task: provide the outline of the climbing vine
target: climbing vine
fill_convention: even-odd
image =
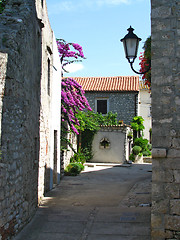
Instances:
[[[148,37],[143,47],[144,51],[139,58],[140,60],[140,72],[144,72],[144,71],[148,70],[149,66],[151,66],[151,37]],[[147,85],[150,89],[151,85],[151,68],[150,70],[146,72],[146,73],[142,75],[142,79],[144,80],[146,86]]]
[[[79,136],[79,145],[83,151],[86,156],[86,159],[89,160],[92,158],[92,142],[95,134],[100,128],[100,126],[107,125],[117,125],[117,113],[115,113],[109,112],[108,114],[104,115],[90,111],[85,112],[83,111],[79,111],[77,115],[80,125],[78,127],[80,133]]]

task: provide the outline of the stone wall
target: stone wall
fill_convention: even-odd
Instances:
[[[152,154],[153,158],[152,189],[152,240],[176,239],[180,239],[180,90],[180,27],[180,21],[179,17],[180,9],[180,4],[179,0],[175,0],[171,1],[167,0],[151,0],[152,10],[152,116],[153,120],[152,137],[152,141],[153,149]]]
[[[118,113],[117,119],[119,120],[123,120],[125,124],[130,124],[134,116],[138,115],[137,110],[138,112],[138,92],[86,92],[85,95],[92,109],[95,111],[95,100],[98,98],[108,98],[109,100],[109,111],[111,111],[114,113]]]
[[[50,190],[50,155],[51,147],[50,143],[51,135],[50,129],[51,121],[51,112],[52,80],[53,68],[51,67],[53,64],[53,32],[50,25],[48,17],[47,10],[44,0],[43,7],[42,6],[41,1],[37,1],[36,3],[37,15],[40,20],[41,18],[41,24],[43,24],[42,33],[42,63],[41,86],[41,94],[40,117],[40,144],[39,163],[39,167],[38,190],[38,197],[39,203],[46,192]]]
[[[21,228],[35,212],[37,207],[37,191],[38,169],[39,135],[40,96],[41,62],[41,26],[37,20],[34,1],[26,1],[9,1],[2,15],[0,15],[0,29],[1,27],[0,39],[1,65],[3,70],[1,78],[1,114],[2,118],[1,123],[1,149],[2,153],[0,161],[0,239],[7,239]],[[4,61],[6,57],[8,61]]]
[[[2,155],[0,161],[0,240],[11,239],[11,236],[15,234],[31,219],[35,212],[41,199],[47,190],[48,192],[54,185],[58,183],[60,178],[60,94],[61,66],[58,57],[57,47],[49,21],[45,1],[23,0],[9,0],[4,11],[0,16],[0,65],[1,69],[0,76],[0,82],[1,144]]]

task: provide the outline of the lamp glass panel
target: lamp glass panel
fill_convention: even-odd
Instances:
[[[137,39],[133,38],[135,39],[126,39],[127,53],[127,57],[131,57],[129,58],[133,57],[136,57],[136,54],[137,46],[136,46],[138,42]]]
[[[123,42],[123,43],[125,55],[127,58],[127,52],[126,43],[124,39]]]

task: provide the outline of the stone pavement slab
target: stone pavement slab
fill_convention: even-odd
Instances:
[[[90,234],[87,239],[88,240],[151,240],[151,237],[149,236],[134,236],[114,234]]]
[[[150,224],[151,180],[151,165],[135,165],[129,167],[98,166],[93,168],[92,166],[76,177],[65,177],[57,187],[47,194],[33,219],[13,240],[91,240],[150,240]],[[145,203],[150,205],[141,205]]]
[[[120,207],[119,208],[115,207],[105,208],[107,207],[102,207],[101,209],[100,207],[96,217],[96,221],[115,222],[137,222],[142,223],[146,222],[150,223],[150,213],[151,209],[149,208],[144,208],[140,207],[136,208]]]

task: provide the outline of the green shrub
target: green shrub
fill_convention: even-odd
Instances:
[[[134,146],[132,150],[132,151],[134,155],[138,155],[142,150],[143,149],[139,146]]]
[[[144,151],[142,152],[143,156],[151,156],[151,151],[147,150],[148,151]]]
[[[150,150],[151,152],[152,148],[152,144],[148,144],[147,146],[148,150]]]
[[[134,141],[134,145],[140,146],[142,148],[142,152],[147,152],[145,151],[149,152],[152,148],[152,145],[148,143],[148,140],[141,137],[142,138],[136,138]]]
[[[82,150],[79,148],[78,152],[74,154],[74,156],[70,158],[70,163],[77,163],[75,162],[83,164],[86,162],[86,157],[84,153],[80,151]]]
[[[129,157],[129,161],[130,159],[133,163],[135,161],[135,157],[133,153],[131,153]]]
[[[140,116],[135,116],[132,121],[131,124],[132,129],[137,131],[145,129],[144,124],[143,126],[144,119]]]
[[[70,163],[66,168],[65,171],[65,175],[74,176],[78,175],[83,169],[84,171],[84,167],[83,164],[75,162],[74,163]]]
[[[139,138],[134,139],[134,145],[140,146],[142,149],[146,149],[148,145],[148,140],[141,137]]]

